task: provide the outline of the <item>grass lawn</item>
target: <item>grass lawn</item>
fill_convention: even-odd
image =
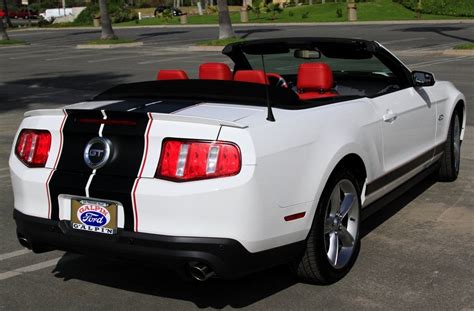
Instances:
[[[261,14],[259,19],[253,12],[249,12],[249,23],[277,23],[300,22],[342,22],[347,21],[347,11],[345,2],[333,3],[310,5],[287,8],[272,21],[270,14]],[[376,0],[372,2],[361,2],[357,4],[358,21],[415,20],[415,13],[399,4],[395,3],[391,0]],[[169,22],[161,18],[147,18],[140,21],[134,21],[115,24],[119,26],[154,25],[179,24],[180,22],[178,17],[174,17]],[[218,24],[218,15],[188,15],[188,24]],[[448,19],[459,19],[460,17],[441,15],[433,15],[423,14],[421,20]],[[231,12],[231,19],[234,24],[240,23],[240,14],[237,12]],[[336,11],[339,7],[342,11],[342,17],[337,16]]]
[[[118,38],[120,39],[102,39],[92,40],[85,43],[88,44],[97,45],[104,44],[118,44],[131,43],[135,42],[135,40],[129,39],[122,39]]]
[[[464,44],[461,44],[454,47],[454,49],[465,50],[473,50],[474,48],[474,43],[468,43]]]
[[[26,41],[11,39],[9,40],[0,40],[0,45],[26,45],[27,43]]]

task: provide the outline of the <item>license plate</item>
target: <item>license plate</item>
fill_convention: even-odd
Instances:
[[[117,204],[110,202],[89,200],[87,199],[71,199],[71,224],[74,229],[88,231],[105,234],[115,234],[117,231]]]

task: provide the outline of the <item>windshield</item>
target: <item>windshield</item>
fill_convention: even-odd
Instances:
[[[371,58],[357,59],[333,58],[327,57],[321,53],[319,58],[299,58],[295,57],[295,53],[299,49],[291,49],[286,53],[264,55],[265,68],[263,68],[262,59],[261,55],[248,54],[244,53],[252,68],[261,70],[264,69],[268,72],[273,72],[282,75],[297,75],[299,65],[310,62],[322,62],[328,64],[331,68],[333,72],[342,72],[379,73],[388,76],[392,76],[393,74],[390,69],[385,66],[380,60],[373,56]]]

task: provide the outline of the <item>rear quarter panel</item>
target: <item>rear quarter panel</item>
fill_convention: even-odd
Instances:
[[[268,215],[268,225],[263,229],[275,236],[302,229],[304,239],[311,226],[313,216],[320,196],[331,173],[342,158],[349,154],[354,153],[360,156],[366,165],[367,179],[372,181],[382,170],[382,137],[375,111],[370,101],[366,99],[353,100],[355,101],[336,103],[311,109],[297,110],[284,110],[274,109],[276,122],[260,121],[266,118],[266,113],[256,114],[243,121],[249,124],[248,132],[252,140],[256,158],[254,175],[261,202],[262,213]],[[303,219],[285,223],[282,216],[304,211],[308,214]],[[219,139],[232,140],[236,137],[236,129],[223,127]]]

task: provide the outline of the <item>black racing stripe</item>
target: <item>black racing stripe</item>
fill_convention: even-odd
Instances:
[[[53,174],[49,184],[49,187],[51,199],[51,220],[59,220],[59,195],[63,194],[76,196],[81,197],[85,197],[85,187],[89,178],[89,174],[78,174],[74,172],[56,170]]]
[[[94,124],[85,124],[79,127],[77,121],[84,113],[80,111],[66,111],[68,115],[63,128],[63,144],[62,149],[56,170],[54,171],[48,184],[50,196],[51,210],[51,219],[55,220],[59,220],[59,208],[58,195],[63,194],[85,196],[85,188],[88,178],[92,171],[84,162],[83,157],[83,151],[88,141],[97,135],[100,125]],[[86,115],[94,117],[100,117],[102,113],[96,111],[91,114],[89,113]]]
[[[97,137],[100,126],[100,124],[79,123],[79,119],[86,118],[102,119],[103,115],[100,111],[80,110],[67,110],[68,116],[63,131],[63,148],[57,168],[59,170],[73,170],[91,174],[90,173],[92,170],[84,163],[83,153],[87,144],[92,138]]]
[[[107,105],[102,106],[97,108],[96,110],[103,110],[107,112],[138,112],[143,113],[147,112],[166,113],[172,113],[177,111],[197,104],[202,101],[190,100],[169,100],[171,99],[161,101],[156,99],[131,99],[129,100],[125,100]]]
[[[443,147],[445,143],[443,142],[419,156],[413,160],[402,166],[378,178],[370,183],[366,187],[366,195],[369,195],[375,192],[394,181],[403,176],[411,171],[429,160],[435,156],[443,152]]]
[[[124,218],[124,230],[129,231],[134,231],[134,214],[131,194],[135,179],[135,178],[126,177],[110,176],[97,174],[93,179],[89,188],[89,193],[91,197],[120,202],[123,206]]]
[[[123,204],[124,218],[124,230],[133,231],[135,221],[132,200],[132,192],[135,179],[138,175],[143,157],[145,142],[145,134],[149,119],[147,114],[113,112],[107,111],[107,119],[126,119],[137,123],[133,126],[105,125],[103,131],[103,136],[111,141],[112,145],[112,149],[111,158],[105,166],[97,170],[89,188],[89,192],[90,196],[107,200],[113,200],[118,201]]]

